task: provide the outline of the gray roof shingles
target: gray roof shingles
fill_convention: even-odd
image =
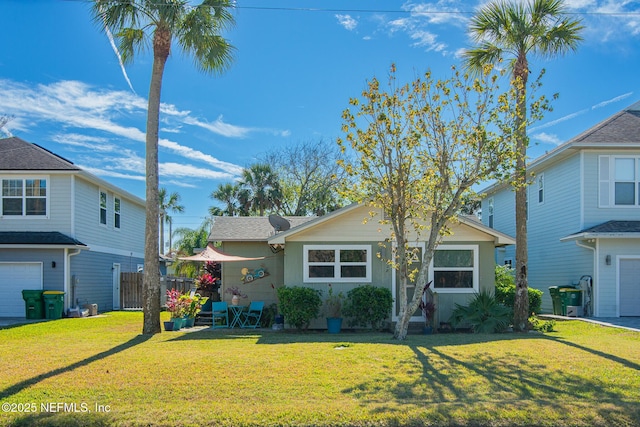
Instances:
[[[52,170],[77,171],[81,169],[71,162],[35,144],[29,143],[17,137],[0,139],[0,170]]]
[[[640,143],[640,102],[639,102],[610,117],[577,136],[571,142],[594,144],[635,144]]]
[[[275,231],[273,227],[270,223],[268,217],[236,217],[220,216],[214,218],[209,237],[209,241],[265,241],[272,237]],[[290,223],[292,228],[305,223],[317,217],[301,217],[297,216],[289,217],[285,217]]]
[[[640,233],[640,221],[628,221],[613,220],[582,230],[577,234],[584,233]]]
[[[0,232],[0,245],[50,245],[73,246],[87,246],[79,241],[60,232],[21,232]]]

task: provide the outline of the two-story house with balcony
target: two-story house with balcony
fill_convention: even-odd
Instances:
[[[39,146],[15,137],[0,139],[0,293],[0,317],[25,317],[25,306],[21,291],[25,289],[65,291],[65,309],[76,305],[97,304],[100,311],[118,309],[120,298],[120,272],[136,271],[143,264],[145,205],[143,200],[83,170],[69,161]]]
[[[575,284],[583,276],[591,276],[593,292],[591,299],[593,315],[599,317],[640,316],[640,101],[616,114],[529,163],[528,170],[532,178],[528,189],[527,217],[528,235],[528,272],[529,286],[544,291],[543,310],[551,313],[550,286]],[[482,191],[482,219],[485,224],[504,233],[515,235],[515,199],[513,189],[506,183],[496,183]],[[497,251],[497,263],[515,264],[515,248],[511,246]]]

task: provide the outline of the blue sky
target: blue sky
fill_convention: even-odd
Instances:
[[[236,27],[225,35],[237,49],[233,65],[222,77],[199,74],[190,58],[175,50],[168,62],[163,83],[160,140],[160,185],[180,194],[186,212],[174,216],[174,227],[198,227],[214,202],[208,195],[221,183],[229,182],[267,150],[303,141],[323,140],[330,145],[341,135],[341,115],[351,97],[358,96],[371,77],[385,78],[391,62],[395,63],[402,82],[430,69],[436,77],[448,77],[451,65],[459,65],[459,51],[471,45],[466,33],[468,21],[481,2],[450,0],[422,2],[359,0],[237,0]],[[91,20],[89,2],[74,0],[3,0],[0,5],[0,113],[15,116],[4,130],[27,141],[37,143],[138,196],[144,197],[144,142],[147,96],[151,67],[150,55],[138,56],[123,72],[106,35]],[[566,0],[569,10],[584,21],[584,40],[578,52],[556,60],[529,58],[535,75],[544,67],[547,71],[541,93],[560,94],[553,111],[529,132],[533,140],[530,155],[533,159],[640,99],[640,2],[617,0]]]

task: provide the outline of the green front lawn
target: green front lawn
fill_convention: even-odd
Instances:
[[[117,425],[122,426],[275,426],[286,425],[311,426],[532,426],[640,426],[640,333],[597,326],[577,321],[558,322],[556,332],[545,334],[472,335],[468,334],[412,335],[404,342],[393,341],[390,334],[345,332],[341,334],[227,330],[165,333],[150,337],[141,336],[142,313],[116,312],[93,318],[51,321],[0,330],[0,425],[23,426]]]

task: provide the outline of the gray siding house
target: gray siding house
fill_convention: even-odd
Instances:
[[[37,145],[13,137],[0,140],[0,290],[4,293],[0,303],[0,317],[25,317],[25,306],[21,291],[25,289],[65,291],[65,309],[76,305],[97,304],[100,311],[118,309],[120,298],[120,272],[136,271],[143,263],[145,207],[143,200],[83,170],[67,160]]]
[[[529,286],[545,291],[543,310],[551,313],[552,307],[548,286],[576,284],[582,276],[591,276],[593,285],[592,310],[595,317],[640,316],[640,103],[636,103],[529,163],[531,178],[528,194],[528,222]],[[515,235],[515,199],[513,189],[504,183],[497,183],[483,190],[482,208],[484,224],[506,233]],[[497,250],[497,263],[515,265],[514,246]]]
[[[390,226],[382,226],[375,220],[366,221],[372,208],[364,205],[353,204],[320,217],[306,218],[288,218],[291,228],[276,230],[265,217],[216,217],[208,240],[221,243],[223,251],[230,254],[253,257],[264,256],[265,260],[222,264],[222,287],[237,286],[247,293],[250,300],[264,300],[266,304],[277,302],[275,289],[279,286],[306,286],[321,290],[326,298],[329,283],[336,292],[346,293],[357,286],[367,284],[390,289],[395,299],[396,289],[396,273],[384,261],[391,257],[392,247],[384,242],[392,235]],[[438,294],[437,320],[447,321],[456,303],[466,304],[477,291],[494,289],[495,248],[515,243],[512,238],[471,218],[462,217],[451,226],[452,234],[445,237],[436,254],[439,264],[430,266],[430,278],[435,284],[434,289]],[[259,280],[243,281],[243,274],[257,268],[266,268],[269,274]],[[311,328],[326,328],[325,319],[316,319]],[[414,236],[416,248],[424,248],[424,242]],[[388,316],[393,321],[397,320],[398,306]],[[425,322],[419,314],[411,319],[415,322]]]

